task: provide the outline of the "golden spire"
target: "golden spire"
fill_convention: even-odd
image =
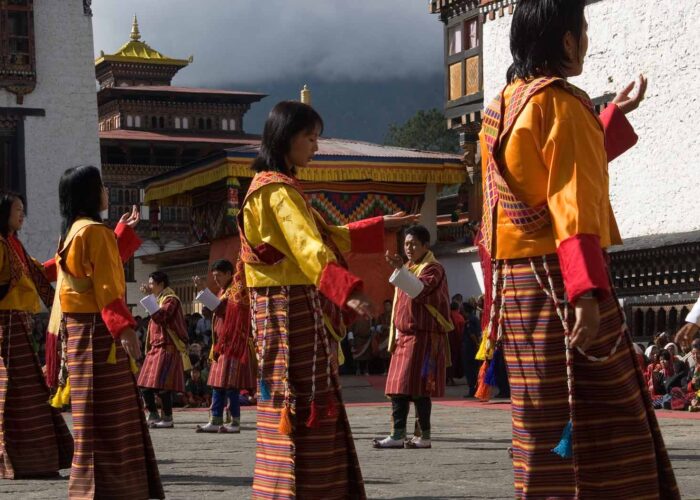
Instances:
[[[308,105],[311,105],[312,98],[311,91],[308,87],[308,85],[304,84],[304,86],[302,90],[301,91],[301,102]]]
[[[132,41],[139,41],[141,37],[139,30],[138,22],[137,17],[138,16],[134,15],[132,24],[132,28],[130,37]]]

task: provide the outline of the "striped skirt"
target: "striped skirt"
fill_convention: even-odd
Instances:
[[[243,363],[224,354],[220,355],[216,360],[211,363],[207,384],[209,387],[222,389],[233,388],[244,389],[250,391],[254,391],[257,384],[257,365],[254,347],[251,340],[249,347],[247,362]]]
[[[0,477],[7,479],[34,476],[46,476],[57,474],[60,469],[69,468],[73,455],[73,439],[59,410],[51,407],[48,402],[50,395],[37,357],[30,342],[32,318],[31,313],[16,311],[0,311],[0,341],[1,345],[0,372]]]
[[[564,459],[551,451],[558,443],[570,415],[569,410],[563,326],[550,299],[545,294],[528,259],[508,261],[505,267],[504,314],[504,349],[511,387],[513,431],[513,457],[516,498],[596,499],[613,498],[656,499],[679,499],[678,488],[629,334],[623,327],[623,316],[614,296],[600,303],[601,324],[598,336],[585,354],[600,358],[607,357],[618,346],[608,360],[595,362],[575,350],[573,356],[573,459]],[[560,299],[564,297],[562,276],[556,256],[546,256],[555,293]],[[545,287],[549,290],[547,274],[542,257],[533,258],[536,271]],[[574,312],[569,308],[569,325],[573,326]]]
[[[184,369],[181,355],[177,350],[174,345],[166,344],[167,345],[153,346],[146,355],[138,377],[138,387],[149,388],[164,391],[172,391],[180,393],[185,393],[184,382]]]
[[[107,364],[107,360],[113,340],[99,314],[83,313],[64,313],[68,348],[68,368],[71,387],[71,398],[75,444],[75,450],[69,484],[69,499],[114,499],[135,500],[157,498],[165,498],[135,379],[130,369],[128,358],[121,346],[117,346],[117,364]]]
[[[389,396],[396,395],[403,395],[427,397],[443,397],[445,392],[446,374],[445,345],[447,341],[446,334],[425,332],[409,333],[397,331],[397,336],[395,348],[391,358],[385,389],[385,394]],[[437,349],[438,355],[434,358],[437,365],[437,375],[433,375],[430,380],[424,370],[429,360],[431,349]]]
[[[347,416],[341,398],[337,367],[334,357],[329,361],[323,338],[331,338],[324,328],[320,329],[315,349],[316,319],[321,310],[313,305],[318,303],[318,292],[312,286],[292,286],[252,290],[253,312],[257,336],[257,349],[261,356],[261,372],[266,385],[270,388],[271,399],[263,400],[261,393],[257,407],[257,445],[252,499],[366,499],[362,477]],[[296,414],[292,416],[293,430],[290,436],[277,431],[284,401],[284,376],[288,369],[289,390],[296,405]],[[305,425],[310,413],[309,397],[312,393],[312,383],[314,383],[320,421],[320,427],[310,428]],[[338,410],[337,416],[328,416],[326,410],[330,400]]]

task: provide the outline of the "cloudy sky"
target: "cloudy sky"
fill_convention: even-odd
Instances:
[[[182,71],[176,80],[176,84],[211,86],[237,84],[245,86],[263,81],[280,82],[291,79],[305,79],[327,82],[379,82],[384,80],[421,78],[442,73],[442,25],[434,15],[428,14],[428,0],[197,0],[97,0],[93,2],[95,51],[115,52],[128,38],[133,14],[137,14],[143,39],[154,48],[171,57],[184,58],[194,54],[194,65]]]

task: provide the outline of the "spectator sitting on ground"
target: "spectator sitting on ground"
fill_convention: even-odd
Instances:
[[[653,365],[654,369],[651,373],[649,381],[649,390],[652,398],[662,396],[667,393],[666,384],[670,377],[674,375],[674,370],[671,353],[664,349],[659,353],[659,362]]]
[[[210,402],[210,398],[209,389],[206,384],[202,379],[200,370],[193,368],[185,384],[186,403],[185,407],[196,407],[209,406]]]

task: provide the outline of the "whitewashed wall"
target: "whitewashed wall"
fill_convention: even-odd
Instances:
[[[700,230],[700,205],[695,181],[700,170],[700,101],[697,83],[700,79],[700,1],[660,2],[656,0],[602,0],[587,7],[590,43],[583,75],[571,81],[594,97],[616,92],[642,71],[650,78],[647,98],[630,119],[640,137],[640,142],[636,147],[610,165],[611,197],[623,237],[628,237]],[[505,72],[511,61],[508,39],[512,15],[506,15],[484,23],[484,75],[485,99],[491,100],[505,83]]]
[[[45,108],[46,117],[25,117],[25,143],[28,213],[24,228],[20,236],[31,254],[41,260],[52,256],[56,247],[59,232],[58,197],[58,181],[65,168],[82,164],[101,165],[97,129],[97,111],[93,48],[92,18],[84,14],[82,0],[34,0],[37,66],[37,88],[25,97],[23,108]],[[18,107],[15,95],[0,89],[0,107]]]

